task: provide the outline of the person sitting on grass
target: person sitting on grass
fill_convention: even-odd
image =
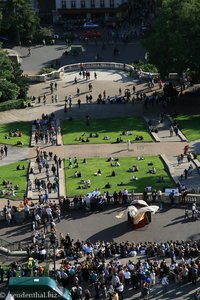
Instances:
[[[120,182],[122,183],[117,184],[117,186],[124,186],[124,182]]]
[[[143,140],[143,136],[137,135],[135,138],[136,141],[140,141]]]
[[[156,174],[157,171],[155,167],[151,168],[153,169],[149,169],[149,173],[152,174]]]
[[[119,167],[120,165],[119,161],[114,162],[116,163],[111,163],[111,166],[114,167]]]
[[[16,170],[21,170],[21,169],[20,165],[17,165]]]
[[[106,189],[111,188],[111,184],[108,182],[105,186]]]
[[[116,174],[114,170],[113,170],[111,174],[111,176],[114,176],[112,177],[116,176]]]
[[[77,173],[77,177],[80,178],[82,177],[82,175],[80,171],[78,172]]]
[[[135,176],[132,176],[132,180],[137,180],[139,179]]]
[[[113,157],[109,157],[107,160],[107,162],[113,161],[114,160]]]
[[[164,178],[161,176],[159,176],[157,180],[157,183],[161,183],[164,182]]]
[[[97,174],[97,175],[101,175],[102,173],[100,169],[98,169]]]
[[[83,162],[83,163],[87,163],[86,159],[84,157]]]
[[[123,143],[124,142],[122,138],[121,137],[116,139],[116,143]]]
[[[77,161],[74,165],[74,168],[78,168],[79,166],[78,162]]]
[[[135,165],[133,165],[131,169],[130,167],[128,171],[131,172],[138,172],[139,170],[137,166]]]
[[[123,132],[122,130],[122,135],[129,136],[133,134],[129,131],[124,130]]]
[[[111,138],[108,136],[104,136],[103,140],[109,140]]]
[[[141,157],[139,156],[138,155],[137,160],[144,160],[144,157],[142,155]]]

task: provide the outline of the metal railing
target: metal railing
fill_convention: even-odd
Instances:
[[[7,249],[11,251],[27,250],[26,249],[27,243],[21,242],[15,242],[11,243],[2,239],[1,237],[0,240],[0,247],[2,247]]]

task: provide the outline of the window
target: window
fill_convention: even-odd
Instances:
[[[76,8],[76,1],[72,0],[71,3],[71,8]]]
[[[114,0],[110,0],[110,8],[114,8]]]
[[[81,8],[85,8],[85,0],[81,0]]]
[[[105,4],[104,0],[100,0],[100,7],[103,8],[105,7]]]
[[[95,8],[95,0],[91,0],[91,8]]]
[[[66,8],[66,0],[62,0],[61,2],[61,6],[62,8]]]

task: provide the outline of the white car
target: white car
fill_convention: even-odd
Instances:
[[[100,26],[97,24],[95,24],[91,22],[85,22],[83,26],[83,28],[88,29],[97,28]]]

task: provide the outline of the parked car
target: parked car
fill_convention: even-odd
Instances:
[[[86,22],[85,22],[83,26],[83,28],[84,28],[88,29],[87,28],[89,29],[92,28],[90,29],[94,28],[98,28],[99,26],[99,25],[94,23],[90,21]]]

